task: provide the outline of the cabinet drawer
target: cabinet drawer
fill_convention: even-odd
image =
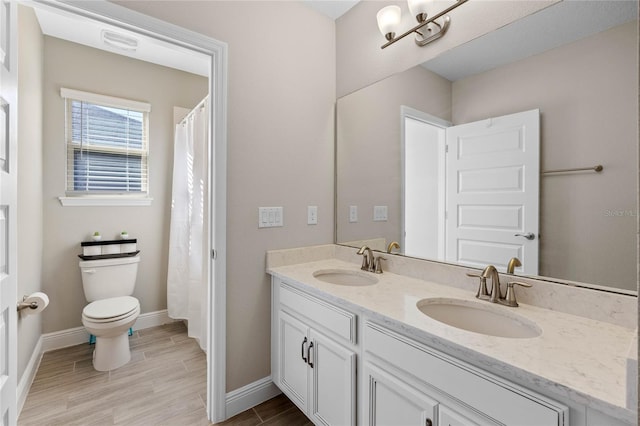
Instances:
[[[324,328],[326,332],[340,337],[351,343],[356,344],[356,317],[355,315],[292,287],[282,282],[280,285],[279,299],[280,305],[305,317],[316,323],[320,328]]]
[[[544,397],[472,367],[398,334],[368,322],[364,331],[364,345],[365,351],[404,371],[410,375],[479,411],[493,419],[505,424],[515,424],[523,426],[562,425],[568,424],[568,408]]]

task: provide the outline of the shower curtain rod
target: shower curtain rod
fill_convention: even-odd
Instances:
[[[184,125],[186,120],[193,115],[195,111],[199,108],[203,107],[209,97],[209,95],[207,95],[177,124],[182,125]]]

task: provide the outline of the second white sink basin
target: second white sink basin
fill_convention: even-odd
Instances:
[[[492,336],[512,338],[532,338],[541,335],[542,331],[535,323],[515,313],[505,311],[487,302],[475,302],[458,299],[439,298],[421,299],[417,304],[417,308],[424,314],[433,319],[451,326],[473,332]]]
[[[313,272],[313,276],[322,281],[333,284],[347,286],[366,286],[375,284],[379,281],[373,274],[364,272],[354,271],[346,269],[324,269]]]

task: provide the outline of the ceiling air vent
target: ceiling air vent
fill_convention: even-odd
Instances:
[[[107,45],[119,49],[129,51],[136,51],[138,44],[138,40],[132,37],[126,35],[120,34],[107,30],[102,30],[102,41]]]

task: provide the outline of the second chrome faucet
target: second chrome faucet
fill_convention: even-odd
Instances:
[[[488,265],[480,274],[471,273],[467,273],[467,276],[479,278],[480,281],[476,297],[493,303],[497,303],[512,307],[517,307],[518,305],[515,294],[514,286],[519,285],[525,287],[531,287],[531,284],[517,281],[513,281],[507,282],[507,288],[504,297],[502,294],[499,274],[496,268],[492,265]],[[520,266],[520,261],[516,258],[512,258],[509,262],[508,273],[513,274],[513,266]],[[487,290],[487,279],[491,278],[491,290]]]

